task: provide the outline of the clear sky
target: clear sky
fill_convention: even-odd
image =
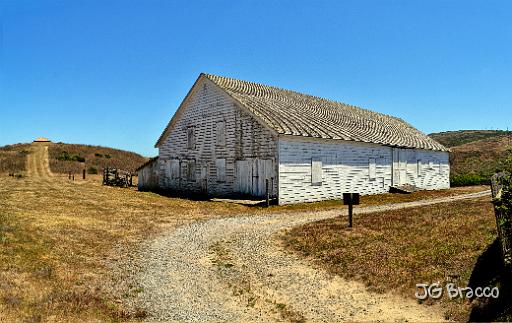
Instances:
[[[462,129],[512,129],[512,1],[362,1],[167,1],[163,1],[0,0],[0,145],[30,141],[39,136],[45,136],[55,141],[101,145],[135,151],[147,156],[156,155],[155,142],[200,72],[205,72],[283,87],[363,107],[402,118],[426,133]]]

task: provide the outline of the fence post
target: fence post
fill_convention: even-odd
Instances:
[[[353,205],[351,202],[348,207],[349,213],[349,225],[348,225],[350,228],[353,227]]]
[[[492,176],[491,181],[491,189],[495,213],[498,237],[500,242],[503,261],[505,267],[509,273],[512,271],[512,210],[501,211],[496,205],[501,203],[503,186],[501,181],[506,179],[511,175],[505,171],[501,173],[498,173]]]
[[[265,179],[266,191],[266,206],[269,207],[270,203],[270,196],[269,183],[269,179],[267,178]]]
[[[86,177],[86,171],[87,170],[83,169],[83,178],[85,181]]]

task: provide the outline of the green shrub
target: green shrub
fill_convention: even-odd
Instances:
[[[56,158],[57,160],[66,161],[70,161],[71,159],[71,157],[67,151],[62,151]]]
[[[450,185],[453,187],[461,186],[484,185],[490,185],[490,176],[486,176],[475,174],[460,174],[458,175],[454,175],[450,176]]]
[[[88,174],[98,174],[98,169],[95,167],[92,166],[88,168],[87,171]]]
[[[99,153],[95,153],[96,158],[97,157],[101,157],[99,158],[104,157],[103,154]]]
[[[71,155],[66,151],[62,151],[56,158],[57,160],[64,161],[72,161],[85,162],[85,158],[77,155]]]
[[[110,159],[111,157],[108,153],[107,155],[106,153],[105,158]]]

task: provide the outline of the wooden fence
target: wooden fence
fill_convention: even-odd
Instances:
[[[509,208],[512,203],[510,200],[510,192],[511,176],[509,173],[503,172],[494,175],[491,180],[491,185],[493,201],[495,212],[497,229],[499,241],[500,241],[502,256],[505,268],[510,272],[512,268],[512,209]],[[507,185],[505,192],[504,184]]]
[[[130,172],[120,170],[113,168],[107,167],[103,169],[103,185],[122,187],[129,187],[133,186],[133,174]]]

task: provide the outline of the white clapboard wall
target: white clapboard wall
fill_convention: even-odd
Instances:
[[[278,181],[279,199],[279,204],[284,204],[316,201],[341,198],[343,193],[353,192],[368,195],[388,192],[390,186],[394,184],[393,173],[400,177],[396,184],[412,184],[425,189],[440,189],[449,187],[449,174],[448,153],[444,152],[420,150],[416,149],[400,149],[372,144],[332,140],[300,138],[292,137],[280,137],[278,145],[279,149],[279,177]]]

